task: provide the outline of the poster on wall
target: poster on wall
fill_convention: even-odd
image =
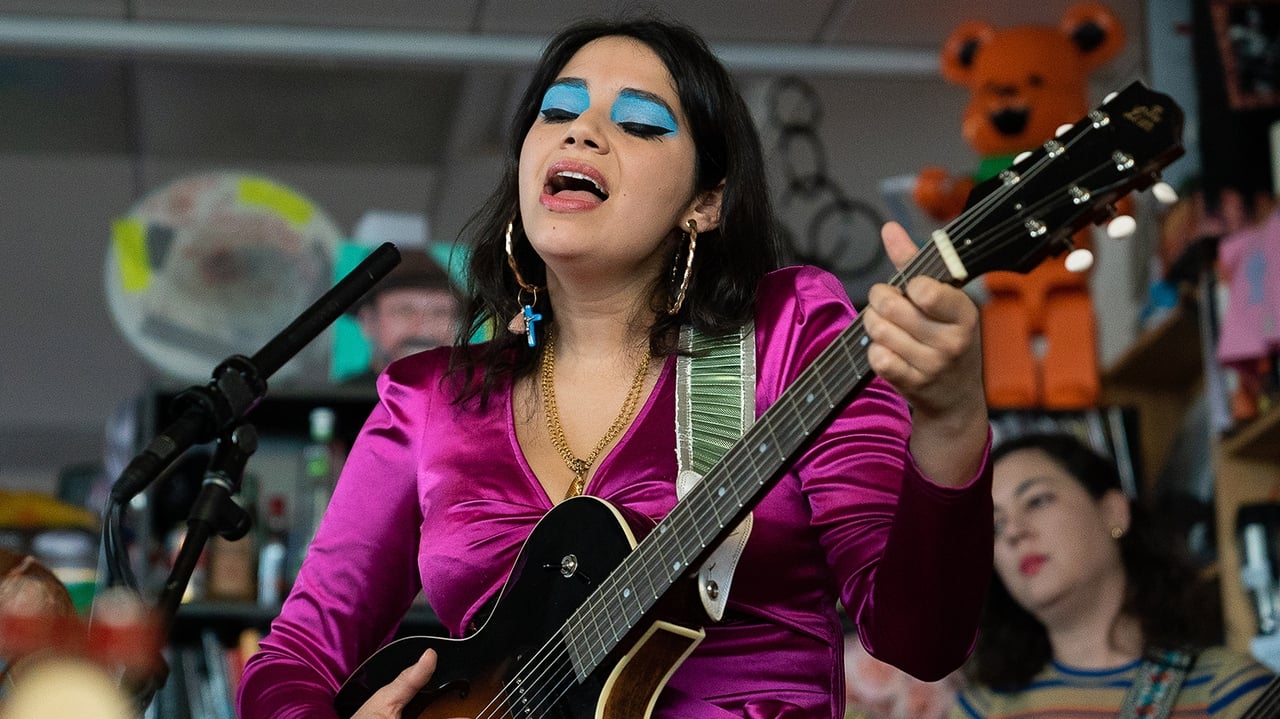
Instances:
[[[335,265],[335,282],[345,276],[383,242],[395,243],[400,254],[400,263],[334,322],[333,353],[330,363],[330,381],[342,385],[372,387],[377,376],[389,362],[412,353],[453,342],[461,312],[461,298],[457,290],[465,285],[464,275],[468,256],[463,248],[452,243],[430,241],[426,218],[418,213],[370,209],[357,223],[351,240],[339,243]]]
[[[1229,105],[1235,110],[1280,107],[1280,0],[1214,0],[1210,6],[1213,28],[1222,62]]]

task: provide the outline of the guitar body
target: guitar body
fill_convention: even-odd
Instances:
[[[489,716],[570,719],[647,718],[657,694],[680,662],[701,641],[703,631],[691,622],[654,621],[631,632],[616,661],[606,662],[579,684],[565,653],[561,631],[567,619],[636,546],[635,522],[628,522],[615,507],[597,498],[586,496],[563,501],[540,520],[523,546],[508,581],[482,628],[464,640],[419,636],[393,641],[362,664],[342,686],[334,701],[340,716],[349,717],[376,691],[418,660],[426,648],[436,649],[438,660],[436,673],[402,715],[424,719]],[[545,661],[549,651],[559,658],[539,673],[539,683],[565,686],[563,694],[531,696],[510,680],[529,661]]]

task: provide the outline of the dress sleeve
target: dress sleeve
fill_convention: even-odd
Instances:
[[[992,564],[992,517],[989,463],[985,455],[979,473],[961,488],[941,487],[922,475],[909,453],[910,417],[905,401],[887,382],[874,378],[815,439],[794,465],[840,599],[855,622],[863,645],[871,655],[926,681],[940,679],[959,667],[972,648]],[[791,271],[793,282],[775,281],[760,296],[767,314],[757,319],[767,327],[758,361],[763,380],[761,403],[769,404],[855,316],[841,284],[828,273],[811,268]]]
[[[355,668],[391,637],[420,587],[416,562],[421,514],[416,491],[416,456],[432,392],[431,375],[426,362],[398,363],[377,380],[380,399],[353,444],[330,502],[292,590],[257,651],[246,664],[237,699],[238,716],[244,719],[299,717],[336,717],[332,702],[339,687]]]

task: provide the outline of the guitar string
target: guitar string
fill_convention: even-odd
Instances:
[[[991,210],[1002,203],[1006,195],[1021,189],[1007,184],[989,194],[975,206],[976,212],[966,213],[960,222],[955,223],[956,232],[965,226],[963,219],[973,218],[971,224],[975,225],[990,214]],[[1044,168],[1054,164],[1055,157],[1068,152],[1078,142],[1099,127],[1093,123],[1085,124],[1076,135],[1062,142],[1063,149],[1053,154],[1045,153],[1033,166],[1023,173],[1023,178],[1027,181],[1034,179]],[[1011,236],[1015,239],[1023,236],[1023,230],[1016,222],[1011,220],[1005,224],[1012,229]],[[1031,207],[1030,212],[1055,201],[1051,198]],[[896,278],[903,281],[912,274],[905,273]],[[926,260],[937,261],[937,257],[925,256]],[[684,565],[677,565],[676,570]],[[1104,162],[1099,167],[1105,166]]]
[[[990,193],[979,202],[978,210],[979,216],[983,216],[982,207],[983,203],[989,206],[997,204],[1005,194],[1012,192],[1012,189],[1003,185],[1000,191]],[[930,257],[925,254],[925,260],[936,260],[936,257]],[[1036,168],[1032,168],[1028,174],[1036,175]],[[907,273],[899,277],[899,283],[901,284],[902,278],[911,274]],[[672,569],[681,569],[683,564],[678,564]]]
[[[571,690],[576,683],[576,674],[573,669],[571,659],[566,655],[561,657],[560,666],[549,666],[544,668],[544,672],[558,670],[562,672],[559,677],[551,683],[544,681],[537,683],[535,689],[537,701],[531,707],[527,701],[522,709],[523,715],[529,717],[539,717],[544,715],[544,711],[554,706]]]
[[[620,632],[616,626],[612,626],[612,621],[611,623],[611,627],[613,634],[614,638],[620,637],[625,631]],[[669,544],[669,538],[665,541],[662,540],[662,537],[659,537],[658,545]],[[603,636],[604,632],[598,627],[596,627],[596,633]],[[549,697],[549,699],[555,700],[559,697]],[[594,617],[600,617],[600,613],[596,613]],[[667,579],[668,581],[672,579],[668,575]],[[589,612],[585,614],[588,614],[590,618],[591,613]],[[609,617],[611,617],[612,613],[608,613]],[[650,577],[650,581],[652,581],[652,577]],[[573,632],[570,632],[571,637]],[[569,691],[567,689],[562,691]],[[681,521],[676,523],[682,523]]]
[[[536,679],[553,669],[552,665],[546,664],[550,661],[557,661],[553,656],[546,656],[550,648],[548,645],[544,645],[543,649],[539,650],[529,662],[525,664],[525,670],[517,674],[523,674],[530,669],[539,670],[539,677],[533,677]],[[600,628],[598,621],[594,625],[596,635],[603,640],[605,636],[604,629]],[[615,641],[619,634],[618,627],[613,625],[611,616],[611,630]],[[570,637],[577,636],[577,632],[567,631],[565,637]],[[653,586],[653,577],[645,574],[654,590],[658,588]],[[641,611],[641,615],[643,615],[644,607]],[[599,613],[594,615],[599,618]],[[639,593],[635,595],[639,598]],[[663,545],[663,542],[658,543]]]
[[[942,264],[937,256],[932,253],[927,253],[921,257],[926,261],[916,264],[932,264],[935,269],[942,269]],[[1020,239],[1024,234],[1023,228],[1016,222],[1012,220],[1005,225],[1013,231],[1009,235],[1015,239]],[[904,278],[909,275],[913,276],[913,272],[905,272]],[[860,368],[860,372],[865,372],[865,369]],[[664,544],[660,540],[659,545]],[[1036,209],[1033,205],[1033,210]],[[684,568],[682,563],[681,568]]]
[[[921,267],[927,267],[931,266],[936,270],[940,270],[944,268],[940,258],[931,246],[926,246],[925,250],[916,256],[920,260],[913,263],[909,263],[908,268],[901,275],[898,279],[899,283],[903,283],[907,279],[918,274],[917,270]],[[1015,221],[1011,220],[1004,225],[1013,229],[1012,235],[1016,237],[1021,237],[1024,233],[1023,229]],[[656,543],[659,549],[665,549],[664,545],[671,544],[673,540],[669,538],[673,535],[667,535],[667,538],[659,537]],[[633,562],[635,563],[623,564],[624,570],[623,574],[632,574],[628,570],[632,566],[645,564],[642,562]],[[613,618],[611,613],[604,615],[610,617],[610,628],[616,638],[619,634],[617,629],[613,624]],[[854,364],[859,376],[866,373],[869,368],[865,368],[857,367],[858,362],[854,362]],[[596,632],[602,639],[607,633],[600,629],[597,621],[596,626]],[[672,568],[679,574],[679,570],[685,567],[685,563],[681,562]],[[673,518],[676,524],[684,524],[683,517],[679,516]],[[702,546],[699,548],[705,548],[707,542],[703,540],[698,536],[697,542]],[[592,614],[588,612],[588,616],[601,617],[599,613]],[[838,358],[838,353],[833,353],[832,357]],[[719,516],[721,512],[715,512],[713,516]],[[678,537],[682,533],[678,532],[674,534]],[[671,577],[669,575],[666,580],[671,581]],[[917,267],[911,267],[911,264],[917,265]],[[742,497],[737,500],[741,503]],[[685,533],[686,537],[690,535]],[[1008,192],[1012,192],[1011,188]],[[624,628],[626,624],[624,621]]]
[[[541,676],[533,677],[530,683],[535,687],[541,686],[545,688],[543,692],[538,692],[534,697],[528,697],[524,694],[519,692],[511,692],[513,700],[519,701],[522,705],[522,710],[527,712],[532,701],[534,708],[540,709],[549,704],[553,704],[572,688],[572,682],[562,682],[555,686],[548,686],[545,681],[537,681],[544,678],[548,671],[553,671],[559,667],[547,663],[547,659],[551,659],[554,664],[563,664],[563,662],[555,662],[555,657],[542,658],[540,657],[537,661],[531,660],[530,664],[536,669],[542,669],[539,673]],[[936,257],[930,257],[935,252],[930,252],[925,255],[924,260],[915,264],[923,266],[934,265],[936,269],[942,269],[941,264]],[[672,540],[668,539],[664,542],[662,537],[659,537],[658,545],[660,549],[666,548],[660,545],[670,544]],[[605,632],[600,628],[596,622],[596,633],[603,636]],[[617,628],[613,626],[612,618],[611,617],[610,628],[616,636],[617,634]],[[680,517],[675,517],[677,525],[683,524]],[[706,543],[699,537],[698,540],[704,547]],[[834,353],[830,356],[838,358],[839,353]],[[683,567],[683,563],[677,567],[677,569]],[[911,275],[911,271],[904,274]],[[600,617],[598,613],[593,616]],[[670,582],[670,576],[666,579]],[[741,498],[737,499],[741,503]],[[587,616],[592,616],[589,612]],[[862,370],[858,371],[861,375]],[[519,683],[523,684],[523,680]],[[638,563],[643,565],[643,562]]]
[[[923,267],[932,266],[935,270],[939,270],[943,269],[943,264],[936,252],[930,251],[924,251],[916,256],[921,260],[913,264]],[[1012,228],[1012,232],[1007,234],[1015,238],[1021,238],[1024,234],[1024,229],[1013,220],[1011,220],[1003,224],[1008,228]],[[673,535],[668,535],[665,538],[661,536],[657,538],[656,546],[660,549],[668,548],[663,545],[668,545],[675,541],[669,538]],[[916,267],[903,272],[899,280],[901,282],[918,273],[910,270],[916,270],[920,268]],[[628,570],[633,566],[639,565],[643,566],[644,562],[636,562],[623,565],[624,570],[622,574],[633,574]],[[619,633],[613,623],[612,613],[604,615],[610,617],[610,628],[614,636],[617,637]],[[680,570],[686,566],[682,561],[672,568],[678,575]],[[696,543],[702,545],[698,548],[705,548],[707,542],[697,535]],[[678,516],[673,518],[677,525],[685,524],[683,516]],[[599,628],[598,622],[596,628],[596,633],[602,637],[606,636],[606,632]],[[858,363],[854,362],[855,367],[860,375],[866,372],[867,368],[857,367]],[[720,516],[723,512],[714,512],[712,516]],[[675,535],[677,539],[681,532],[676,532]],[[932,250],[931,246],[926,246],[926,250]],[[838,357],[839,353],[835,353],[831,357]],[[686,532],[684,536],[688,537],[692,535]],[[697,506],[691,506],[692,509],[697,510]],[[696,513],[696,511],[684,513],[689,514]],[[671,581],[670,574],[666,580]],[[602,616],[596,612],[595,617]],[[589,611],[587,616],[593,616]],[[742,497],[737,499],[741,503]],[[1001,233],[995,233],[997,236]]]
[[[535,662],[534,658],[550,651],[554,653],[554,635],[516,673],[512,680],[504,680],[502,684],[504,692],[493,697],[474,719],[486,719],[499,716],[514,717],[518,713],[528,716],[541,716],[541,711],[530,712],[529,699],[524,698],[527,692],[531,692],[536,702],[534,709],[540,710],[555,703],[572,687],[574,680],[571,661],[567,655],[557,657],[553,655]],[[566,671],[554,684],[548,685],[547,674],[559,670]],[[540,670],[537,675],[525,678],[521,676],[532,663]],[[548,690],[560,692],[548,704],[546,695]],[[521,707],[509,707],[513,701],[525,705]],[[531,689],[521,690],[518,685],[528,685]]]
[[[922,251],[913,259],[913,262],[909,263],[905,271],[892,278],[891,283],[900,286],[905,284],[906,280],[916,275],[910,270],[918,268],[913,268],[912,265],[917,265],[922,267],[932,265],[935,270],[943,269],[939,262],[940,258],[935,251],[926,252]],[[1001,195],[1006,194],[998,190],[992,192],[975,206],[976,213],[966,213],[965,217],[969,217],[977,213],[978,219],[974,220],[975,224],[984,216],[983,211],[983,205],[998,205],[1001,201]],[[548,658],[540,658],[536,661],[531,658],[530,662],[524,666],[533,665],[542,669],[541,674],[545,675],[547,671],[551,671],[557,668],[552,665],[547,664]],[[550,661],[562,664],[572,664],[569,659],[562,651],[559,658],[554,657],[549,657]],[[558,698],[563,696],[572,685],[572,679],[568,679],[568,686],[560,691],[555,697],[546,697],[554,701],[558,701]],[[552,650],[551,645],[551,639],[533,656],[537,657]],[[1020,237],[1023,233],[1022,229],[1018,228],[1013,231],[1014,237]],[[658,594],[653,584],[652,576],[648,576],[650,584],[655,590],[655,596]],[[597,628],[597,633],[602,639],[605,633]],[[674,568],[678,570],[686,566],[682,563],[680,563]],[[858,376],[855,376],[854,381],[856,381],[865,370],[859,370]],[[617,628],[612,626],[611,620],[611,627],[616,637],[617,633]],[[624,563],[623,567],[625,571],[631,569],[628,565]],[[933,245],[928,245],[925,250],[934,250]],[[959,228],[963,223],[957,222],[954,227]],[[840,353],[832,353],[830,357],[834,358]],[[664,544],[659,536],[658,546]],[[705,548],[706,541],[699,538]],[[567,622],[573,620],[575,616],[571,616]],[[1030,174],[1034,176],[1034,167]],[[847,351],[851,348],[845,347],[844,350]],[[667,580],[669,584],[671,580],[669,576]],[[567,669],[572,669],[572,666],[568,666]],[[1012,226],[1011,222],[1005,224]],[[1004,185],[1001,189],[1008,187]],[[921,260],[916,263],[914,260]],[[740,504],[742,500],[740,497],[739,500]],[[670,544],[670,539],[666,543]],[[857,362],[852,363],[856,366]],[[679,571],[676,572],[678,577]],[[579,613],[575,611],[575,615]],[[518,676],[522,672],[518,672]],[[679,520],[679,517],[674,518]],[[543,705],[540,702],[539,706]],[[860,327],[857,329],[860,331]],[[858,358],[855,356],[855,360]]]
[[[940,255],[935,251],[927,251],[935,249],[933,245],[926,245],[926,247],[919,253],[908,264],[904,271],[897,274],[891,281],[892,284],[905,284],[905,281],[918,274],[917,270],[921,267],[926,267],[931,266],[936,270],[944,269],[940,259]],[[979,220],[974,220],[974,225],[984,216],[990,214],[990,210],[982,207],[984,205],[997,205],[1001,204],[1003,200],[1003,196],[1012,192],[1016,189],[1022,189],[1012,185],[1005,185],[991,193],[978,203],[974,208],[977,212],[966,213],[965,218],[970,217],[977,213]],[[539,659],[536,663],[532,657],[530,662],[525,665],[526,668],[532,665],[541,666],[543,676],[548,671],[552,670],[556,667],[544,664],[548,659]],[[1024,233],[1024,229],[1019,225],[1015,226],[1016,224],[1013,219],[1003,224],[1013,229],[1012,235],[1016,238],[1021,237]],[[1024,174],[1025,178],[1029,179],[1039,172],[1034,166]],[[557,697],[550,699],[554,702],[571,688],[572,682],[570,680],[570,686],[560,691]],[[611,617],[610,624],[610,628],[615,637],[619,636],[617,629],[614,625]],[[1053,203],[1052,197],[1051,199],[1040,201],[1037,205],[1042,206]],[[536,653],[535,657],[544,653],[544,650],[550,649],[549,644],[544,644],[543,649]],[[607,635],[597,626],[597,633],[602,639]],[[623,563],[624,573],[630,573],[628,563]],[[571,664],[567,656],[562,655],[560,659]],[[680,563],[676,568],[677,570],[685,567],[684,563]],[[954,227],[958,228],[964,223],[956,222]],[[657,543],[658,545],[664,544],[660,536]],[[705,548],[706,542],[699,537],[699,540]],[[558,661],[553,657],[548,657],[553,662]],[[572,621],[574,617],[572,615],[567,622]],[[652,586],[652,577],[649,577],[650,583]],[[1099,167],[1106,166],[1103,162]],[[859,375],[863,374],[863,371],[859,371]],[[681,520],[680,516],[674,519]],[[1074,143],[1075,138],[1069,144]],[[917,264],[920,267],[912,267]],[[737,501],[742,502],[741,497]],[[1088,133],[1081,133],[1081,136]],[[1037,207],[1033,205],[1033,210]],[[517,676],[523,672],[518,672]],[[667,581],[670,582],[669,576]],[[670,543],[669,539],[666,543]],[[679,572],[677,571],[677,579]],[[579,613],[575,611],[575,615]],[[601,615],[596,614],[597,617]]]
[[[514,717],[513,708],[507,705],[516,700],[526,705],[520,711],[525,716],[541,716],[541,711],[530,714],[529,700],[522,697],[531,692],[536,700],[535,708],[539,710],[555,704],[576,682],[576,672],[564,646],[556,641],[558,634],[553,632],[543,644],[515,673],[511,679],[502,681],[503,692],[492,698],[475,718],[480,719],[503,716]],[[548,680],[548,675],[555,672],[562,672],[559,680]],[[547,690],[558,693],[548,701]],[[527,676],[531,670],[537,672],[531,676]],[[548,687],[547,681],[556,682]]]
[[[1003,185],[982,199],[969,211],[962,214],[945,227],[950,234],[965,234],[982,222],[989,218],[994,205],[1002,205],[1005,198],[1003,194],[1013,193],[1016,183]],[[1065,154],[1073,148],[1075,144],[1088,137],[1101,128],[1110,126],[1110,114],[1106,125],[1099,125],[1097,121],[1089,122],[1082,127],[1081,131],[1064,141],[1058,138],[1054,140],[1063,146],[1059,153],[1051,153],[1045,150],[1027,170],[1018,174],[1024,180],[1033,180],[1045,169],[1055,164],[1055,160],[1058,155]]]
[[[923,252],[916,257],[921,259],[914,264],[924,266],[931,265],[936,269],[941,269],[943,266],[936,252]],[[1014,239],[1021,238],[1024,233],[1023,229],[1017,221],[1011,220],[1005,224],[1012,230],[1011,235]],[[896,279],[896,284],[903,285],[907,279],[915,274],[910,270],[917,269],[910,266]],[[996,195],[1008,194],[1014,189],[1006,189],[1002,192],[992,193]],[[933,250],[932,246],[927,245],[925,250]],[[683,567],[675,567],[678,569]]]

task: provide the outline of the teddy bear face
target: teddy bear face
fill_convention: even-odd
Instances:
[[[947,81],[970,88],[970,100],[963,115],[962,134],[968,144],[984,156],[1012,155],[1035,147],[1054,136],[1058,127],[1077,120],[1089,110],[1088,73],[1115,55],[1125,42],[1120,23],[1108,9],[1097,3],[1087,2],[1068,8],[1058,27],[1026,26],[997,30],[982,21],[968,21],[954,30],[946,43],[941,57],[943,74]]]
[[[1052,29],[1027,28],[998,35],[974,57],[973,74],[982,80],[974,84],[963,116],[962,134],[968,144],[984,155],[1014,154],[1035,146],[1052,137],[1059,126],[1080,119],[1088,110],[1087,72],[1069,40]]]

